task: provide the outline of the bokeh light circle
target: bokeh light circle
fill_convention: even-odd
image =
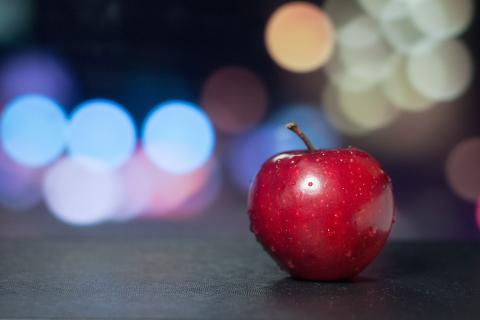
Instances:
[[[333,51],[334,43],[334,31],[329,18],[320,8],[311,3],[299,1],[285,4],[279,7],[270,17],[266,27],[265,36],[265,41],[267,49],[270,55],[277,64],[286,69],[293,72],[310,72],[324,65],[329,59]]]
[[[338,47],[336,52],[345,65],[348,71],[362,80],[364,79],[368,82],[377,82],[382,80],[386,77],[391,74],[398,56],[390,46],[385,41],[379,29],[378,24],[374,19],[366,15],[359,15],[346,24],[338,33],[337,41]]]
[[[408,76],[415,89],[420,93],[426,97],[436,101],[447,101],[455,99],[465,92],[471,82],[473,75],[472,59],[468,50],[463,43],[457,40],[448,40],[426,50],[410,55],[407,64]]]
[[[378,30],[377,23],[374,19],[366,15],[358,15],[345,24],[342,29],[337,32],[337,41],[339,46],[343,47],[352,48],[356,48],[369,47],[379,42],[381,35]]]
[[[134,124],[132,118],[122,106],[112,101],[104,99],[92,99],[84,102],[78,106],[71,117],[70,126],[70,133],[68,147],[69,152],[72,157],[84,159],[89,159],[107,168],[116,168],[122,165],[130,158],[134,151],[136,143],[136,134]]]
[[[354,125],[366,130],[375,130],[384,127],[393,121],[397,117],[398,112],[388,101],[378,86],[365,91],[357,92],[342,90],[338,90],[338,105],[344,116]]]
[[[443,39],[456,36],[466,30],[472,19],[474,10],[472,0],[418,0],[414,1],[409,1],[410,5],[410,11],[414,22],[419,29],[426,34],[432,37]]]
[[[371,77],[363,78],[360,76],[355,74],[350,70],[346,66],[338,54],[334,54],[330,60],[325,67],[325,71],[328,77],[336,86],[346,90],[353,91],[363,91],[373,87],[378,83],[379,78],[375,76]]]
[[[456,146],[450,153],[447,160],[446,169],[447,180],[453,191],[459,196],[468,201],[476,202],[480,195],[480,137],[475,137],[463,141]]]
[[[195,105],[189,102],[177,100],[172,100],[160,104],[148,115],[143,128],[142,139],[146,154],[159,168],[175,174],[185,174],[194,171],[206,163],[211,156],[215,146],[215,133],[211,122],[207,115]]]
[[[41,95],[32,94],[18,97],[7,104],[1,120],[1,135],[4,151],[13,159],[22,165],[33,167],[38,167],[46,165],[50,163],[60,156],[65,146],[67,135],[67,121],[62,107],[54,101]]]
[[[0,66],[0,100],[8,101],[20,95],[29,94],[39,94],[47,96],[65,105],[70,104],[74,98],[77,90],[75,80],[68,65],[56,55],[47,51],[31,50],[12,54],[5,59]]]
[[[84,226],[97,224],[108,220],[115,212],[119,205],[121,192],[119,179],[113,171],[100,170],[94,169],[94,166],[89,166],[85,165],[85,161],[78,161],[69,157],[61,160],[53,165],[46,173],[43,184],[43,190],[46,203],[48,207],[57,218],[66,223],[79,226]]]
[[[324,111],[326,118],[336,129],[345,134],[355,136],[359,136],[368,133],[370,130],[361,127],[351,122],[343,113],[339,106],[338,99],[338,91],[332,84],[328,84],[324,89],[321,96],[321,104],[323,105]]]
[[[267,108],[267,94],[265,86],[255,73],[246,68],[237,66],[226,66],[217,70],[208,77],[202,90],[201,105],[209,115],[216,128],[223,132],[232,133],[237,133],[247,130],[261,120],[265,113]]]
[[[408,77],[405,59],[401,59],[398,63],[395,70],[382,84],[383,91],[390,102],[396,107],[405,111],[420,112],[425,110],[434,105],[434,101],[420,94],[413,86]]]
[[[428,36],[419,29],[413,21],[411,15],[407,15],[403,16],[400,16],[393,19],[381,21],[380,26],[385,39],[396,50],[403,53],[413,53],[424,50],[435,44],[436,40]]]

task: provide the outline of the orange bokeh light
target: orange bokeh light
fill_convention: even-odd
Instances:
[[[246,131],[262,119],[267,109],[267,92],[264,84],[260,78],[253,72],[246,68],[237,66],[227,66],[219,69],[210,75],[206,81],[202,91],[201,106],[206,110],[215,126],[217,128],[223,132],[232,133],[237,133]]]
[[[480,137],[474,137],[461,142],[453,149],[448,157],[446,169],[447,178],[450,185],[454,192],[459,196],[468,201],[475,202],[480,195]]]
[[[267,24],[265,34],[265,41],[267,49],[270,55],[275,62],[282,67],[290,71],[303,73],[312,71],[322,66],[328,61],[332,54],[334,46],[334,32],[333,27],[329,18],[322,9],[311,3],[305,2],[292,2],[281,6],[271,16]]]

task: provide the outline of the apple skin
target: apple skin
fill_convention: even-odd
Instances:
[[[366,152],[353,148],[346,149],[286,152],[273,156],[264,163],[251,185],[248,198],[248,210],[251,229],[257,239],[276,262],[294,278],[316,281],[330,281],[354,278],[379,254],[389,235],[394,220],[394,204],[391,181],[376,160]]]

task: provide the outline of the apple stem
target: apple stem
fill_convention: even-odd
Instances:
[[[309,152],[314,152],[315,150],[311,142],[303,132],[298,126],[295,122],[289,122],[291,123],[287,123],[285,127],[288,129],[292,131],[300,137],[306,146]]]

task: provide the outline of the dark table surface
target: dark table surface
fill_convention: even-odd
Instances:
[[[0,318],[106,318],[119,319],[142,318],[275,318],[395,319],[428,318],[480,319],[480,245],[473,243],[390,243],[374,263],[354,282],[318,283],[297,281],[290,278],[278,268],[254,241],[249,239],[139,239],[135,240],[75,239],[51,239],[47,240],[4,240],[0,242]]]

